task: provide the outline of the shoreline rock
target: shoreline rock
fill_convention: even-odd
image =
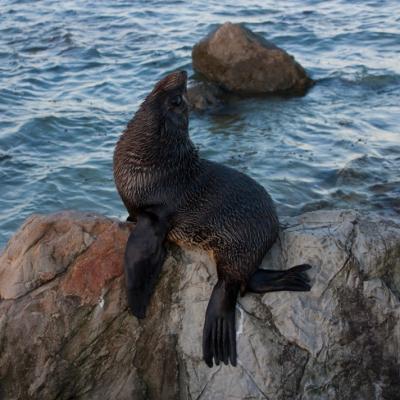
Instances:
[[[226,22],[208,35],[194,46],[192,52],[193,69],[211,82],[216,83],[224,89],[241,94],[264,94],[281,93],[299,95],[304,94],[314,83],[301,65],[295,61],[294,57],[261,36],[254,33],[243,25]]]
[[[31,399],[194,399],[252,398],[257,399],[359,399],[396,398],[399,391],[400,350],[400,221],[384,220],[372,213],[336,210],[311,212],[286,220],[277,242],[263,262],[262,267],[282,269],[304,262],[314,266],[310,273],[314,288],[308,293],[282,292],[246,296],[240,299],[237,309],[237,329],[239,364],[237,368],[220,366],[209,369],[201,359],[201,339],[205,310],[216,276],[215,266],[206,253],[171,246],[146,319],[139,321],[128,313],[123,282],[123,255],[126,240],[133,225],[91,213],[65,212],[45,216],[37,215],[30,217],[10,241],[0,257],[0,398],[5,400],[18,398]]]

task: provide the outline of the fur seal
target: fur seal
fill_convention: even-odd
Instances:
[[[125,255],[125,273],[128,302],[133,315],[143,319],[165,257],[164,245],[167,240],[211,251],[216,262],[218,281],[214,288],[207,308],[203,333],[203,357],[208,366],[221,363],[237,365],[235,318],[235,307],[239,291],[243,296],[247,290],[258,293],[281,290],[302,291],[311,290],[305,271],[311,267],[305,264],[283,271],[263,270],[258,268],[264,256],[277,238],[279,223],[272,199],[263,187],[244,174],[226,166],[200,158],[197,150],[188,135],[189,111],[186,96],[187,73],[182,70],[169,75],[156,84],[124,131],[117,143],[114,154],[114,176],[117,189],[129,213],[129,220],[136,219],[137,223],[128,240]]]

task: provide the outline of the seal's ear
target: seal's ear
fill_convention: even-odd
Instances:
[[[129,236],[125,252],[125,261],[124,265],[126,289],[127,293],[128,304],[132,314],[139,318],[145,317],[147,307],[149,303],[165,258],[166,253],[164,244],[168,231],[168,225],[166,219],[149,212],[140,212],[137,216],[137,225]]]

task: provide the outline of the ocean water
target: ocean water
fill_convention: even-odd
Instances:
[[[192,77],[191,47],[218,24],[228,21],[241,22],[288,51],[309,71],[316,84],[305,97],[286,98],[278,97],[233,99],[225,107],[209,113],[191,115],[191,136],[204,157],[232,166],[250,175],[267,188],[276,202],[280,215],[294,215],[308,210],[338,208],[352,208],[374,210],[384,214],[400,214],[400,4],[399,0],[359,1],[338,1],[293,0],[278,2],[270,0],[166,1],[70,0],[62,1],[22,1],[0,0],[0,249],[30,213],[47,213],[64,209],[90,210],[125,219],[126,214],[113,183],[112,156],[115,143],[122,130],[154,83],[166,74],[177,69],[186,69]]]

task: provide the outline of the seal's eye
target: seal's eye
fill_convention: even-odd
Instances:
[[[182,102],[182,97],[179,95],[177,95],[172,98],[171,102],[173,106],[179,106]]]

